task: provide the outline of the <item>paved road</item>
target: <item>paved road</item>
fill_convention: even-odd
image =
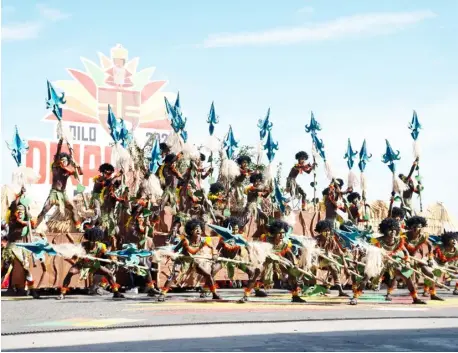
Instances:
[[[253,299],[250,303],[242,304],[234,303],[240,297],[240,290],[222,290],[226,302],[213,302],[200,299],[195,292],[171,294],[167,302],[159,303],[140,294],[121,301],[113,301],[110,296],[69,296],[65,301],[57,301],[52,297],[36,300],[2,297],[2,350],[54,350],[117,351],[121,350],[140,351],[190,351],[216,350],[231,351],[257,351],[261,350],[284,351],[333,350],[403,350],[456,351],[458,334],[458,297],[441,293],[447,300],[443,302],[430,302],[424,306],[410,305],[411,300],[401,290],[391,303],[383,302],[381,293],[367,292],[358,306],[348,306],[348,300],[333,296],[324,298],[310,297],[307,304],[291,304],[289,295],[283,291],[273,291],[269,298]]]

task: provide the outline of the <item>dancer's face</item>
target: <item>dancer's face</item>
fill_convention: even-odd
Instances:
[[[249,166],[248,165],[247,161],[243,161],[241,165],[242,168],[245,169]]]
[[[62,166],[67,167],[69,164],[68,158],[64,157],[60,159],[61,163]]]
[[[232,225],[232,228],[233,234],[238,234],[240,229],[239,230],[239,226],[237,224],[233,224],[235,225]]]
[[[302,158],[298,160],[298,163],[301,165],[305,164],[305,162],[306,160]]]
[[[394,239],[399,235],[399,230],[395,229],[390,229],[387,234],[388,239],[390,242],[395,240]]]
[[[423,227],[422,226],[418,224],[419,225],[414,225],[412,229],[413,234],[417,236],[420,236],[421,235],[423,231]]]
[[[200,226],[197,226],[197,227],[193,229],[192,233],[193,239],[198,239],[200,238],[202,234],[202,230]]]
[[[283,230],[281,230],[281,231],[275,234],[274,237],[274,243],[276,244],[280,244],[283,240],[285,235],[285,231]]]

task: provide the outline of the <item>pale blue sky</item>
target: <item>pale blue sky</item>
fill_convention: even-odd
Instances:
[[[256,122],[271,106],[274,138],[281,144],[276,159],[289,167],[297,150],[311,151],[310,137],[303,131],[312,110],[323,127],[322,137],[331,163],[345,180],[347,172],[344,158],[347,138],[351,138],[357,151],[365,137],[374,160],[367,166],[370,199],[388,199],[390,190],[390,172],[381,162],[385,137],[390,140],[394,148],[402,150],[399,171],[407,172],[412,160],[411,139],[407,125],[415,108],[424,129],[420,135],[425,190],[424,204],[441,201],[458,216],[456,177],[458,89],[458,42],[457,1],[362,1],[323,0],[255,1],[100,1],[47,1],[37,5],[25,0],[6,0],[2,6],[2,140],[11,139],[14,123],[19,125],[24,136],[52,137],[52,127],[39,122],[45,112],[45,80],[67,79],[66,67],[82,69],[80,55],[96,61],[98,51],[106,53],[118,42],[129,50],[130,57],[140,56],[140,68],[156,66],[155,79],[168,79],[167,92],[180,90],[183,107],[188,116],[191,139],[205,138],[207,133],[206,115],[213,99],[221,122],[215,130],[221,136],[232,123],[236,138],[243,143],[255,143],[258,136]],[[3,182],[9,181],[13,162],[2,144]]]

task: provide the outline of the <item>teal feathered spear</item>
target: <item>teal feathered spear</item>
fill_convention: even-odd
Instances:
[[[225,140],[224,141],[224,145],[223,145],[225,149],[227,158],[231,160],[235,151],[235,150],[238,146],[238,142],[235,139],[231,125]]]
[[[357,157],[358,151],[353,150],[350,139],[348,139],[348,141],[346,153],[344,157],[347,161],[347,165],[349,170],[348,179],[348,186],[349,188],[353,188],[357,186],[358,184],[358,180],[352,169],[354,165],[354,159],[356,155]]]
[[[422,127],[418,119],[416,111],[414,109],[412,119],[409,125],[409,129],[411,130],[411,135],[413,139],[413,149],[414,157],[417,162],[416,171],[417,169],[417,174],[416,178],[418,185],[418,190],[420,205],[420,212],[424,211],[423,210],[422,203],[422,194],[421,194],[423,187],[421,181],[420,171],[419,166],[420,152],[420,148],[418,140],[420,130]]]
[[[395,162],[400,160],[400,152],[398,151],[394,152],[388,140],[386,140],[386,151],[381,162],[386,163],[392,173],[393,179],[393,186],[392,191],[396,193],[401,194],[405,190],[405,186],[403,182],[399,178],[396,174],[396,166]]]
[[[359,159],[358,166],[360,170],[360,181],[362,193],[362,199],[364,206],[364,213],[366,217],[366,211],[366,197],[367,185],[364,173],[367,164],[372,156],[372,154],[368,154],[366,144],[366,140],[364,140],[361,149],[359,153]]]

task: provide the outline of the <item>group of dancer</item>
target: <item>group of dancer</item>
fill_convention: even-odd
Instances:
[[[155,175],[144,174],[134,197],[130,197],[123,170],[116,172],[114,166],[108,163],[102,164],[94,181],[89,207],[94,210],[94,216],[81,222],[72,201],[68,199],[65,192],[68,178],[83,173],[70,153],[62,152],[63,139],[60,139],[52,167],[52,188],[42,210],[36,219],[29,214],[27,204],[21,203],[27,190],[23,187],[9,208],[8,217],[2,224],[2,271],[16,260],[23,266],[28,286],[34,297],[39,297],[29,270],[29,254],[17,245],[39,229],[48,211],[55,205],[62,212],[68,210],[77,228],[84,233],[84,254],[67,259],[71,266],[61,288],[59,299],[64,299],[72,276],[85,272],[104,276],[106,288],[111,288],[114,298],[123,298],[116,280],[116,262],[110,252],[124,249],[127,244],[139,249],[155,250],[154,239],[157,234],[162,212],[167,205],[173,210],[174,216],[166,247],[160,247],[157,252],[174,259],[170,276],[162,288],[157,288],[152,276],[154,257],[142,261],[148,268],[145,274],[148,294],[164,301],[167,294],[181,277],[192,272],[201,278],[215,300],[220,299],[214,277],[224,267],[232,279],[236,268],[246,273],[248,280],[240,302],[247,301],[252,293],[259,297],[266,297],[276,278],[285,281],[291,290],[292,302],[306,302],[301,296],[304,286],[320,284],[329,291],[332,285],[337,287],[339,296],[349,296],[344,289],[342,278],[351,279],[353,292],[350,302],[354,305],[365,289],[370,287],[378,289],[383,280],[387,285],[386,300],[390,300],[399,280],[407,286],[414,304],[424,304],[417,294],[418,282],[422,277],[424,284],[423,295],[428,295],[431,300],[444,300],[436,294],[436,287],[447,287],[458,272],[458,233],[446,232],[433,240],[423,231],[427,225],[425,217],[408,214],[412,210],[405,207],[390,207],[390,215],[379,224],[378,234],[369,231],[361,195],[350,188],[345,189],[343,179],[334,179],[322,193],[325,217],[315,225],[312,237],[294,235],[286,216],[274,211],[269,215],[260,207],[262,199],[270,199],[273,188],[259,171],[250,169],[251,158],[243,154],[237,158],[239,172],[230,182],[225,178],[211,184],[207,195],[201,182],[214,171],[203,167],[206,158],[203,154],[189,158],[184,172],[180,172],[177,165],[186,156],[171,152],[167,143],[160,144],[164,162]],[[297,162],[290,170],[285,191],[301,198],[301,210],[306,208],[307,196],[295,179],[299,174],[312,172],[317,163],[307,163],[308,153],[301,151],[296,154]],[[250,221],[257,222],[260,237],[250,240],[246,236],[247,226]],[[163,192],[159,198],[153,185],[152,177],[160,180]],[[206,222],[221,238],[214,246]],[[225,216],[231,202],[235,205],[233,215]],[[324,278],[318,275],[318,269],[330,275]],[[458,282],[452,294],[458,295]],[[411,203],[406,199],[402,205]],[[342,213],[348,216],[345,222]]]
[[[322,200],[316,197],[316,174],[320,155],[328,169],[322,142],[317,136],[320,127],[313,116],[305,131],[311,133],[314,145],[312,161],[306,151],[297,152],[286,181],[286,188],[281,188],[281,176],[273,177],[271,166],[278,145],[273,142],[268,114],[265,120],[259,122],[261,142],[268,136],[265,144],[269,165],[264,167],[260,162],[261,144],[256,158],[245,153],[233,154],[238,146],[231,127],[223,143],[212,136],[216,119],[213,104],[209,118],[211,142],[199,149],[188,142],[178,98],[174,107],[165,101],[173,129],[166,142],[161,143],[152,137],[142,147],[109,108],[108,124],[114,141],[112,163],[102,163],[93,181],[91,195],[81,194],[86,212],[91,211],[92,216],[83,218],[66,192],[68,180],[73,176],[77,181],[84,172],[75,159],[72,146],[62,127],[59,105],[64,99],[49,93],[49,104],[58,118],[58,145],[52,164],[52,187],[41,211],[36,218],[31,215],[25,182],[10,204],[6,219],[2,221],[2,276],[9,274],[14,266],[20,266],[24,271],[27,287],[35,298],[39,298],[30,269],[30,259],[43,261],[43,256],[63,256],[71,265],[60,289],[59,299],[65,299],[73,275],[83,278],[96,274],[103,277],[102,286],[112,291],[114,298],[124,298],[116,279],[119,268],[124,268],[132,275],[144,277],[148,295],[163,301],[174,286],[193,277],[195,283],[203,282],[214,300],[220,299],[215,278],[224,267],[230,280],[234,280],[236,268],[245,273],[247,280],[240,303],[248,301],[250,296],[266,297],[276,281],[280,281],[291,290],[292,302],[302,303],[305,288],[322,288],[325,295],[334,286],[341,297],[350,297],[350,304],[356,304],[366,288],[379,289],[382,282],[387,284],[386,300],[390,300],[399,280],[408,288],[414,304],[424,304],[417,294],[419,283],[423,283],[423,294],[433,300],[442,300],[435,288],[446,288],[458,296],[458,282],[453,289],[449,287],[458,274],[458,232],[426,235],[427,220],[414,211],[412,199],[415,194],[421,195],[422,185],[412,175],[418,168],[419,159],[417,155],[408,175],[394,176],[394,163],[398,158],[387,141],[387,151],[383,158],[393,172],[393,189],[388,215],[373,230],[367,210],[365,183],[361,177],[361,194],[355,191],[357,184],[351,175],[354,153],[349,142],[346,157],[350,171],[347,188],[343,180],[329,174],[329,183],[322,192]],[[85,234],[81,247],[72,251],[47,243],[47,214],[52,210],[72,219],[75,231]],[[294,234],[294,213],[306,211],[318,215],[308,236]],[[173,259],[169,277],[161,289],[153,279],[164,257]],[[303,174],[313,174],[314,195],[311,201],[296,179]],[[18,134],[13,155],[19,166],[24,149]],[[360,169],[362,174],[369,158],[364,142],[360,156]],[[174,215],[171,224],[164,225],[164,215],[166,211]],[[167,235],[166,245],[156,246],[158,236]],[[345,293],[345,283],[352,283],[352,295]],[[415,113],[411,128],[418,130],[419,124]],[[203,289],[200,296],[204,297],[208,294]],[[256,234],[246,234],[254,228]]]

